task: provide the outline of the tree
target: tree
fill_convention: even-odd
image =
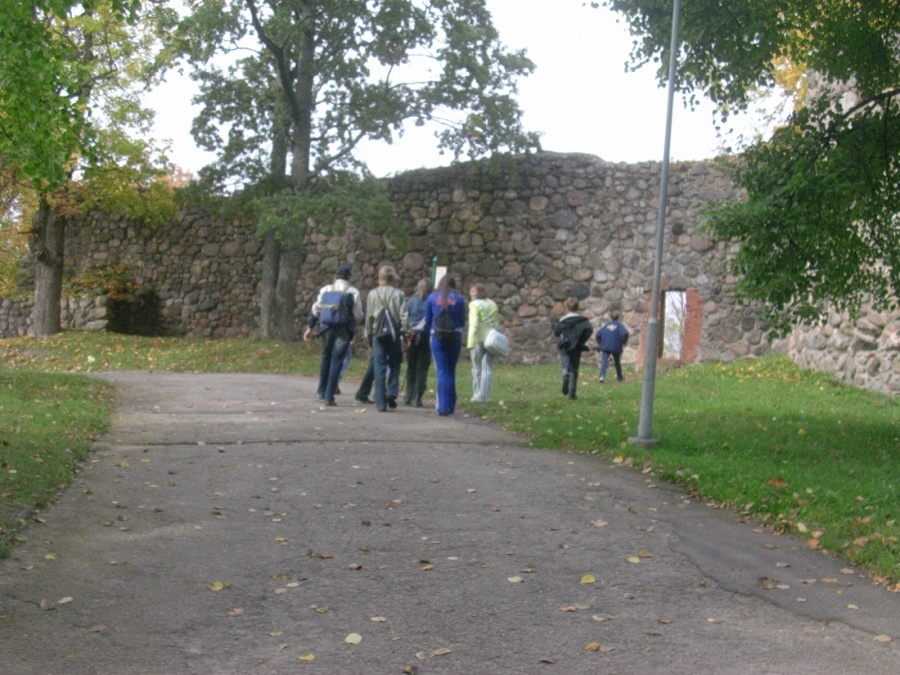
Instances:
[[[366,166],[353,154],[363,138],[391,142],[409,120],[418,125],[437,121],[436,144],[455,158],[489,156],[502,151],[521,151],[537,146],[537,136],[523,131],[520,110],[514,99],[516,78],[534,69],[524,52],[509,52],[501,43],[482,0],[187,0],[192,13],[179,24],[179,48],[194,67],[193,77],[201,84],[197,100],[204,108],[191,129],[200,146],[219,153],[219,160],[204,173],[209,178],[233,177],[274,197],[282,216],[280,228],[260,228],[264,243],[261,303],[261,334],[281,340],[295,339],[294,312],[303,233],[308,224],[301,207],[285,209],[286,199],[311,208],[310,196],[330,194],[332,186],[346,186],[351,174],[367,176]]]
[[[153,149],[147,143],[129,138],[127,128],[144,129],[150,118],[137,102],[137,93],[154,74],[150,48],[155,37],[138,21],[137,4],[129,0],[43,0],[25,5],[13,2],[9,12],[14,21],[0,29],[0,42],[8,59],[0,67],[0,154],[16,179],[29,182],[38,199],[31,240],[35,264],[35,297],[32,329],[40,337],[59,332],[66,220],[75,212],[99,203],[122,205],[129,203],[140,210],[159,193],[147,184],[163,169],[149,164]],[[126,21],[125,9],[133,25]]]
[[[895,0],[763,0],[696,0],[682,5],[678,87],[690,100],[700,92],[719,104],[723,117],[746,108],[756,92],[772,89],[789,77],[797,85],[794,111],[770,139],[755,141],[728,164],[738,185],[746,190],[746,201],[719,206],[712,211],[708,229],[717,237],[740,243],[731,269],[740,276],[738,291],[742,298],[766,303],[765,315],[774,333],[786,333],[796,322],[809,323],[822,319],[831,308],[853,312],[871,297],[879,307],[896,307],[900,288],[900,180],[900,11]],[[671,4],[664,0],[607,0],[606,5],[623,14],[636,38],[631,64],[659,61],[664,78],[671,27]]]

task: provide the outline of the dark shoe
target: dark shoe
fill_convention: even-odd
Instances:
[[[317,392],[316,397],[319,400],[324,400],[324,395]]]
[[[374,401],[370,399],[366,396],[358,396],[359,395],[355,396],[355,401],[365,404],[374,404]]]
[[[411,398],[404,398],[404,404],[407,406],[412,406],[413,404],[413,402]]]
[[[331,400],[326,402],[325,405],[330,407],[334,407],[337,405],[335,400]]]
[[[334,394],[339,395],[341,394],[341,391],[339,387],[336,387],[334,393]]]
[[[423,404],[421,399],[417,399],[415,402],[415,407],[419,408],[423,407]]]
[[[562,383],[562,394],[566,396],[569,392],[569,388],[570,376],[568,375],[564,375]]]
[[[387,408],[378,407],[377,410],[380,412],[387,412]]]
[[[392,396],[387,396],[389,397],[386,397],[387,406],[391,409],[395,409],[397,406],[396,397]]]

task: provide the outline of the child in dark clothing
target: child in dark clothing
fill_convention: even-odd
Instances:
[[[574,297],[568,297],[565,302],[568,313],[562,317],[554,329],[554,334],[558,339],[558,347],[562,368],[563,381],[562,386],[562,393],[572,400],[576,399],[577,382],[582,352],[587,351],[586,343],[593,332],[593,328],[589,320],[578,313],[579,307],[579,300]]]
[[[618,382],[624,380],[621,365],[621,355],[629,337],[629,333],[625,325],[618,321],[619,313],[613,310],[610,314],[610,321],[603,325],[596,335],[596,340],[602,353],[599,379],[602,384],[605,380],[609,357],[613,358]]]

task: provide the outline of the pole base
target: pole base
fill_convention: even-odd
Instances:
[[[628,444],[633,445],[638,447],[647,448],[654,447],[659,444],[659,439],[653,438],[633,437],[629,437],[627,440]]]

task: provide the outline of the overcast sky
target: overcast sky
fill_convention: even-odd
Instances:
[[[652,68],[632,73],[624,72],[632,41],[624,24],[617,22],[615,13],[583,7],[582,0],[486,0],[502,40],[511,49],[526,49],[537,70],[519,83],[519,100],[527,130],[542,132],[542,148],[549,151],[590,153],[610,162],[662,161],[666,113],[666,89],[657,85]],[[185,109],[191,95],[189,79],[179,80],[174,76],[154,98],[157,115],[157,136],[174,141],[171,157],[176,164],[195,173],[212,158],[196,148],[188,132],[194,113]],[[447,165],[449,161],[434,149],[433,130],[413,129],[392,145],[367,143],[360,154],[375,175],[383,176],[412,169]],[[672,161],[713,158],[721,144],[714,125],[711,105],[705,104],[693,111],[686,109],[676,94],[671,149]]]

